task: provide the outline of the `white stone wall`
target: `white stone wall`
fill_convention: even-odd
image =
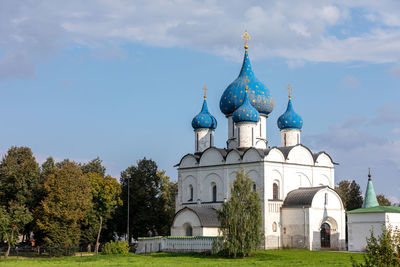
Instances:
[[[379,236],[382,232],[382,226],[386,227],[391,226],[394,228],[397,227],[400,229],[400,213],[359,213],[353,214],[349,213],[348,216],[348,239],[349,251],[364,251],[367,244],[366,239],[370,237],[370,231],[373,229],[375,236]]]
[[[290,146],[294,146],[301,143],[301,139],[300,141],[301,136],[301,134],[300,136],[301,131],[297,129],[283,129],[285,130],[281,130],[281,146],[284,147]]]
[[[237,131],[238,147],[243,148],[254,147],[256,142],[256,127],[257,125],[253,123],[239,123],[241,124],[236,124],[237,128]]]
[[[194,131],[195,135],[195,152],[202,152],[208,148],[212,146],[214,146],[214,131],[209,129],[199,129],[201,130],[196,130]]]

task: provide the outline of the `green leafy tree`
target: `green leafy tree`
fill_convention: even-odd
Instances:
[[[39,166],[30,148],[26,147],[11,147],[3,158],[0,164],[0,205],[8,208],[9,203],[15,203],[20,206],[25,206],[31,213],[35,209],[40,202],[40,171]],[[33,227],[33,224],[26,224],[23,233],[28,236]]]
[[[363,198],[361,192],[360,187],[353,179],[352,181],[348,180],[343,180],[334,188],[342,199],[346,211],[350,211],[356,209],[361,208],[363,203]]]
[[[231,187],[231,198],[226,202],[222,204],[222,208],[217,211],[221,230],[224,238],[223,247],[224,252],[230,256],[237,257],[241,257],[248,256],[252,250],[256,249],[261,243],[263,239],[263,234],[261,229],[262,223],[262,215],[261,204],[259,194],[257,191],[252,189],[253,182],[246,173],[242,170],[237,172],[236,179]]]
[[[15,246],[22,229],[32,220],[32,216],[30,211],[23,205],[18,204],[15,200],[9,203],[8,207],[2,206],[0,208],[0,236],[3,240],[7,242],[8,247],[4,257],[7,258],[10,252],[11,246]]]
[[[392,205],[391,201],[386,198],[383,194],[380,194],[376,196],[379,204],[381,206],[390,206]]]
[[[129,181],[129,192],[130,198],[129,205],[130,209],[129,238],[136,238],[142,236],[148,236],[150,232],[155,235],[168,235],[170,224],[166,223],[170,220],[173,206],[172,204],[175,190],[173,185],[169,184],[169,177],[159,174],[157,164],[153,161],[145,158],[138,161],[136,166],[131,166],[121,173],[120,183],[122,187],[121,198],[123,201],[124,205],[118,207],[117,214],[113,222],[118,226],[117,230],[120,235],[126,233],[127,225],[127,203],[128,183]]]
[[[396,228],[393,230],[391,226],[387,228],[382,225],[382,233],[377,238],[374,234],[375,231],[371,230],[370,236],[367,240],[367,245],[365,250],[364,259],[364,263],[357,263],[352,259],[354,267],[393,267],[400,266],[400,230]]]
[[[92,206],[92,201],[91,186],[89,178],[83,175],[80,166],[74,162],[64,160],[62,163],[57,163],[54,169],[49,172],[45,178],[44,185],[45,196],[37,212],[38,215],[37,224],[42,240],[48,247],[52,255],[67,255],[72,254],[79,245],[80,235],[80,223],[85,217]]]
[[[91,187],[93,206],[91,210],[91,214],[95,216],[91,221],[92,225],[94,221],[94,224],[96,231],[96,238],[95,253],[98,253],[100,242],[100,237],[103,225],[111,216],[114,212],[117,205],[122,205],[122,202],[119,196],[121,192],[121,187],[117,180],[110,176],[103,177],[100,173],[90,172],[84,175],[90,180]],[[93,231],[90,232],[93,234]]]
[[[87,163],[81,165],[81,167],[83,174],[86,174],[91,172],[93,173],[97,173],[104,177],[105,175],[106,169],[102,164],[102,160],[98,157],[95,158]]]
[[[162,216],[163,222],[161,222],[162,228],[162,233],[167,234],[170,232],[170,227],[172,223],[173,219],[175,215],[175,203],[176,197],[178,190],[178,183],[170,181],[170,177],[165,175],[165,170],[162,171],[158,171],[157,175],[158,175],[160,179],[161,203],[163,205],[162,210],[165,215],[163,218]]]

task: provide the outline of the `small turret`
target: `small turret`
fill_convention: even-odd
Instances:
[[[294,89],[289,86],[288,88],[289,92],[289,99],[287,108],[284,114],[279,117],[277,123],[278,127],[281,131],[281,147],[293,146],[299,144],[300,144],[300,136],[301,130],[303,123],[302,117],[294,111],[293,106],[291,99],[291,90]]]
[[[199,114],[194,117],[192,121],[192,126],[195,132],[195,152],[202,152],[206,149],[214,145],[214,132],[217,126],[217,120],[209,113],[207,105],[206,96],[206,91],[208,90],[205,85],[203,89],[204,91],[204,99],[202,108]]]
[[[374,189],[371,177],[370,170],[369,168],[368,179],[368,181],[365,196],[363,203],[362,208],[368,208],[380,206],[379,205]]]

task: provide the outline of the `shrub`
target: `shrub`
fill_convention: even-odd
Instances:
[[[370,238],[367,239],[367,244],[364,259],[364,263],[357,263],[352,258],[353,267],[370,267],[374,266],[379,267],[394,266],[400,266],[400,230],[396,228],[394,231],[390,226],[388,228],[382,227],[382,234],[376,238],[372,229],[371,231]]]
[[[103,254],[128,254],[129,250],[128,242],[126,241],[111,241],[107,243],[106,243],[103,248]]]

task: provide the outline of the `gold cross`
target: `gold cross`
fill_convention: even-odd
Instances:
[[[241,37],[244,39],[245,39],[245,44],[244,48],[247,49],[248,49],[248,40],[252,39],[251,38],[249,34],[247,33],[247,29],[245,32]]]
[[[206,86],[205,84],[204,87],[201,89],[204,90],[204,99],[206,99],[206,92],[208,89]]]
[[[246,75],[245,78],[243,80],[245,83],[245,90],[246,94],[248,90],[248,85],[247,84],[249,81]]]
[[[290,85],[289,83],[287,90],[289,91],[289,99],[291,99],[291,94],[293,89]]]

